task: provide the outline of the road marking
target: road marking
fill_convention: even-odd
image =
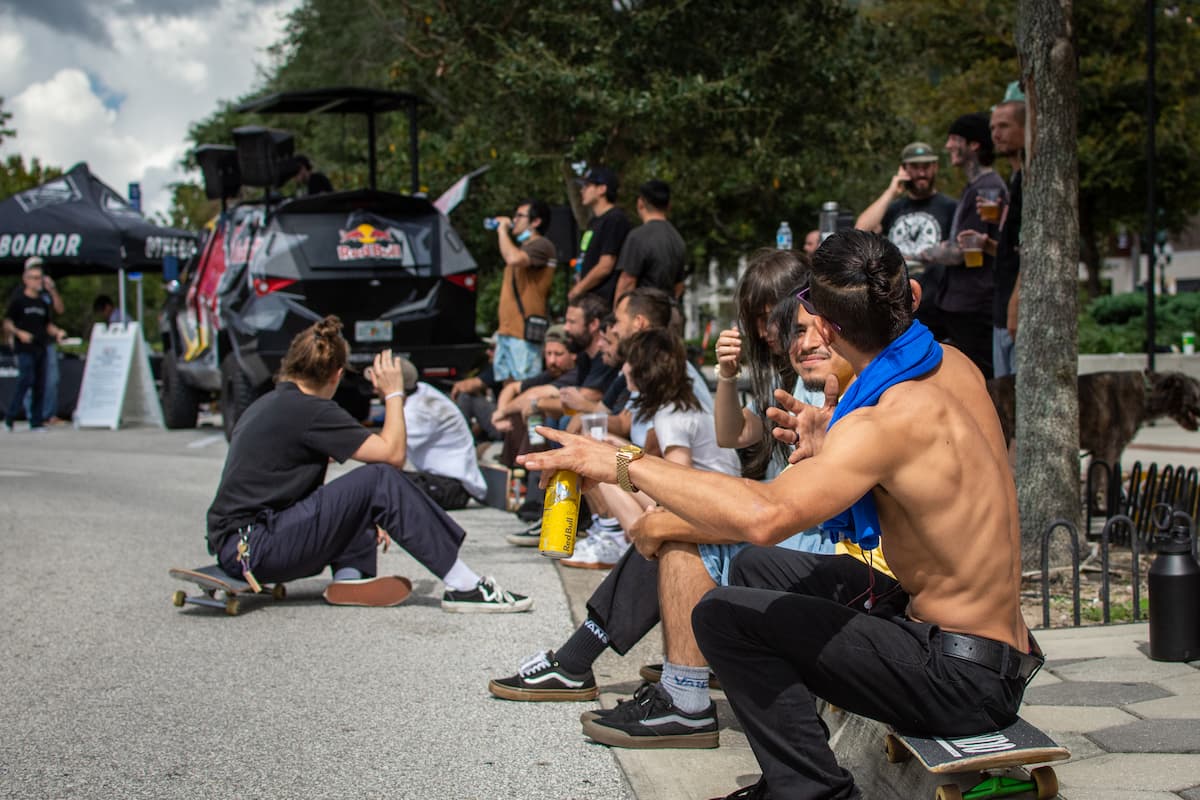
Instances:
[[[212,444],[223,441],[225,437],[223,434],[217,434],[204,437],[191,442],[186,446],[189,448],[199,448],[206,447]]]
[[[12,478],[17,477],[31,477],[35,476],[35,473],[26,471],[10,470],[4,470],[0,469],[0,477]]]

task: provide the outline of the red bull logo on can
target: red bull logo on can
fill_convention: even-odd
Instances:
[[[394,228],[381,228],[364,222],[347,230],[339,230],[340,243],[337,248],[338,261],[372,260],[405,260],[405,238],[403,232]]]

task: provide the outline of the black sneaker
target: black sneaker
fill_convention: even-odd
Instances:
[[[474,588],[468,591],[458,591],[446,589],[443,595],[441,606],[444,611],[462,613],[513,613],[527,611],[533,606],[533,600],[526,596],[509,592],[500,588],[492,577],[482,577]]]
[[[525,500],[515,513],[520,520],[527,523],[540,522],[543,515],[543,500],[540,498],[530,498]]]
[[[660,683],[663,670],[662,662],[655,664],[646,664],[639,668],[639,676],[645,681],[653,683]],[[710,671],[709,676],[709,688],[712,690],[722,690],[716,675]]]
[[[636,748],[686,748],[709,749],[719,747],[719,735],[715,703],[710,703],[708,708],[696,714],[689,714],[675,707],[664,691],[654,684],[644,683],[637,691],[631,701],[622,703],[610,713],[584,721],[582,725],[583,733],[599,743],[617,747]]]
[[[577,674],[565,671],[555,659],[553,651],[543,651],[529,658],[520,666],[517,674],[507,678],[490,680],[488,688],[492,694],[503,699],[522,701],[579,701],[595,699],[599,694],[592,670]]]
[[[541,524],[540,520],[524,530],[506,535],[505,539],[510,544],[521,547],[530,547],[537,546],[540,540]]]

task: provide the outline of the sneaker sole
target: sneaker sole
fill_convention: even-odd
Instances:
[[[410,580],[401,576],[387,576],[383,579],[377,579],[367,582],[342,581],[330,583],[323,592],[323,596],[327,603],[334,605],[369,607],[391,607],[401,604],[411,595],[412,585]]]
[[[660,683],[662,672],[661,664],[655,665],[646,664],[639,668],[639,676],[644,680],[651,683]],[[718,691],[722,690],[716,675],[710,671],[709,676],[709,689]]]
[[[520,547],[536,547],[539,543],[540,537],[528,537],[506,536],[506,540],[509,544]]]
[[[603,717],[615,710],[615,708],[607,709],[602,708],[600,709],[595,709],[583,712],[580,716],[580,721],[582,725],[592,721]]]
[[[530,597],[513,604],[481,603],[459,603],[442,601],[442,610],[451,613],[475,613],[484,614],[517,613],[528,611],[533,607],[533,601]]]
[[[713,749],[719,747],[719,731],[689,734],[657,736],[634,736],[606,726],[596,724],[595,719],[582,722],[583,734],[597,742],[614,747],[630,749]]]
[[[585,689],[550,689],[542,690],[520,689],[505,685],[493,680],[489,682],[488,688],[491,694],[504,700],[537,702],[548,701],[588,701],[596,699],[599,694],[598,686]]]

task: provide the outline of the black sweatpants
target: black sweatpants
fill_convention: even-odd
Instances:
[[[327,565],[334,570],[352,566],[368,577],[376,574],[376,526],[382,527],[398,545],[439,578],[444,577],[456,560],[465,533],[441,508],[397,469],[387,464],[363,465],[322,486],[301,501],[281,511],[261,513],[249,535],[250,565],[255,578],[263,582],[282,582],[319,574]],[[237,558],[238,536],[230,535],[223,545],[218,559],[223,570],[237,577],[243,573]]]
[[[589,617],[599,623],[609,637],[609,646],[622,657],[660,621],[658,590],[658,561],[645,559],[634,547],[630,547],[588,599],[587,606]]]
[[[991,731],[1014,721],[1025,686],[1020,679],[1005,679],[982,665],[943,655],[938,627],[895,616],[898,592],[885,596],[868,612],[858,597],[867,587],[867,568],[855,558],[749,548],[734,558],[730,584],[756,580],[776,588],[718,587],[707,594],[693,612],[693,628],[702,651],[719,679],[756,755],[771,797],[795,800],[860,797],[849,772],[839,766],[827,742],[828,731],[816,711],[814,696],[847,710],[888,724],[902,731],[956,736]],[[876,573],[876,596],[886,593],[889,579]]]

